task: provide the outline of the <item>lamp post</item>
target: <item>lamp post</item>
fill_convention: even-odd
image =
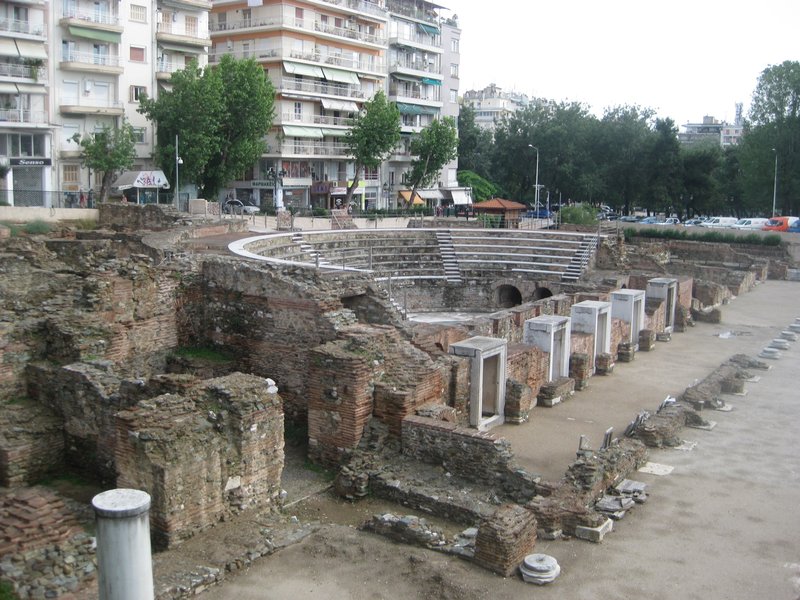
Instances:
[[[773,148],[773,152],[775,153],[774,181],[773,195],[772,216],[773,218],[776,214],[776,210],[777,188],[778,166],[778,156],[777,149]]]
[[[539,175],[539,149],[531,144],[528,144],[528,146],[536,151],[536,159],[535,182],[535,210],[538,211],[539,209],[539,187],[538,183]]]
[[[173,203],[175,208],[179,210],[179,168],[183,161],[179,154],[179,138],[176,133],[175,140],[175,190]]]

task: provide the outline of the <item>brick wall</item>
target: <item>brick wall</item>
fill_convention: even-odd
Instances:
[[[64,436],[62,422],[58,416],[44,407],[28,401],[17,400],[0,404],[0,486],[5,487],[31,485],[50,473],[63,471]]]
[[[118,472],[117,486],[141,489],[151,494],[151,530],[155,544],[164,547],[175,545],[217,522],[221,518],[251,506],[270,506],[278,503],[283,462],[283,419],[280,399],[261,377],[237,373],[206,381],[184,395],[168,394],[142,401],[116,415],[116,464]]]

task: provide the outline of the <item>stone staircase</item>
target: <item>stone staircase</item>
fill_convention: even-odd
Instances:
[[[298,246],[303,255],[304,256],[308,257],[308,262],[314,263],[316,265],[321,267],[332,266],[331,263],[327,262],[317,250],[315,250],[313,246],[305,242],[302,233],[297,232],[292,234],[291,238],[293,243]]]
[[[562,276],[562,281],[576,281],[580,278],[591,259],[599,243],[599,236],[595,235],[585,236],[581,242],[578,249],[572,257]]]
[[[436,236],[440,251],[444,273],[447,281],[459,283],[462,281],[457,259],[453,245],[451,234],[449,230],[436,231]]]

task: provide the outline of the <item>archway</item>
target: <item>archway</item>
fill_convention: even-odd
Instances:
[[[553,294],[551,290],[545,287],[539,287],[534,291],[532,299],[534,301],[543,299],[552,296]]]
[[[520,305],[522,302],[522,293],[514,286],[505,284],[498,287],[496,291],[496,300],[498,307],[505,309]]]

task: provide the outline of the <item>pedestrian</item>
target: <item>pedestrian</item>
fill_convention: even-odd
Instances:
[[[80,208],[86,208],[86,197],[84,192],[81,188],[79,198],[79,204]]]

